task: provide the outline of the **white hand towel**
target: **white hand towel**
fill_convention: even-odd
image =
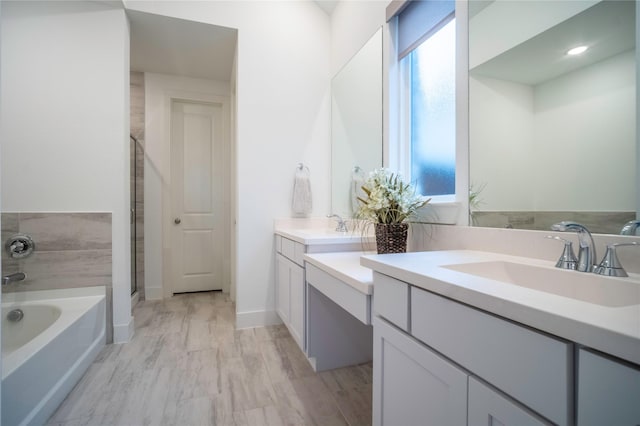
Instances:
[[[312,200],[311,187],[308,169],[304,168],[296,170],[293,189],[292,211],[296,215],[300,215],[305,216],[311,213],[312,209]]]
[[[366,195],[362,189],[365,179],[364,172],[358,167],[352,172],[351,181],[351,203],[352,211],[354,214],[359,210],[360,206],[360,202],[358,201],[358,197],[366,199]]]

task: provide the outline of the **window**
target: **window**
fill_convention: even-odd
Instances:
[[[399,55],[402,84],[401,97],[401,141],[403,145],[405,172],[422,195],[439,198],[443,201],[451,200],[455,197],[456,161],[455,59],[456,27],[452,4],[444,8],[442,1],[422,1],[412,3],[400,14],[398,23],[399,39]],[[424,14],[425,12],[432,19],[405,18],[405,14]],[[407,40],[403,42],[403,34],[411,33]],[[402,27],[411,26],[410,30]]]
[[[455,19],[452,20],[422,43],[402,60],[407,62],[409,85],[407,90],[410,119],[409,140],[410,150],[411,179],[416,185],[418,191],[424,195],[430,196],[455,195]]]

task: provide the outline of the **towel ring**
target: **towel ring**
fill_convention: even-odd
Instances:
[[[302,163],[298,163],[297,168],[300,171],[305,171],[310,172],[310,170],[307,166]]]

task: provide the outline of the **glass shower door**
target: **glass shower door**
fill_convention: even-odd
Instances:
[[[137,273],[136,266],[137,262],[136,255],[136,198],[137,160],[136,156],[138,151],[136,138],[130,135],[130,223],[131,253],[130,257],[131,265],[131,296],[137,291]]]

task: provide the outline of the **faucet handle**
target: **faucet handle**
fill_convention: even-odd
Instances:
[[[617,256],[616,248],[622,246],[640,246],[637,242],[632,242],[630,243],[616,243],[607,245],[607,250],[600,264],[595,268],[594,273],[601,275],[620,277],[627,277],[628,275],[622,266]]]
[[[564,243],[564,248],[562,253],[560,257],[556,263],[555,267],[563,269],[576,270],[578,264],[578,260],[573,250],[572,241],[556,236],[547,235],[546,238],[560,241]]]

